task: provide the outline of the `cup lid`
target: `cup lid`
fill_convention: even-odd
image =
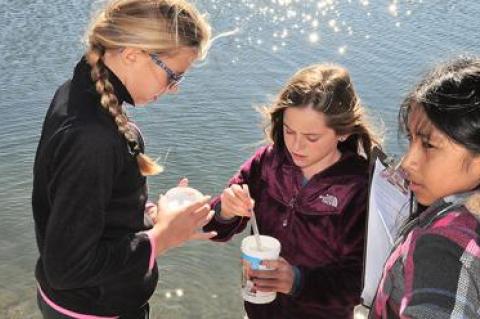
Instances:
[[[193,188],[189,187],[175,187],[170,189],[166,192],[164,196],[166,197],[168,208],[175,208],[188,205],[193,202],[202,198],[203,194],[199,191]]]
[[[257,242],[254,235],[246,237],[242,240],[241,249],[244,254],[266,260],[271,259],[277,259],[280,253],[281,249],[281,244],[276,238],[269,236],[264,235],[260,235],[260,239],[262,247],[262,250],[258,250]]]

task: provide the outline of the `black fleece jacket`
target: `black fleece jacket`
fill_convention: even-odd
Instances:
[[[55,304],[78,313],[103,316],[122,315],[140,307],[146,303],[156,287],[158,272],[156,265],[149,269],[152,248],[145,230],[152,226],[144,224],[144,209],[147,198],[146,180],[141,174],[125,139],[118,131],[113,119],[100,105],[100,98],[90,77],[90,67],[83,58],[75,68],[73,78],[65,83],[57,90],[46,116],[35,159],[32,203],[37,241],[40,255],[36,267],[36,278],[41,289]],[[107,68],[108,76],[119,102],[133,104],[131,96],[118,78]],[[140,133],[137,137],[143,149]]]

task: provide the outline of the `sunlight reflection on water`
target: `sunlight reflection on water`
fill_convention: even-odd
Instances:
[[[132,110],[132,117],[143,128],[149,152],[165,161],[166,173],[149,180],[153,195],[174,185],[180,176],[186,176],[206,194],[216,194],[222,190],[227,180],[250,154],[262,137],[261,119],[252,107],[267,103],[295,70],[308,64],[328,61],[343,64],[350,70],[356,89],[369,110],[385,122],[388,148],[393,152],[400,152],[396,134],[396,116],[399,104],[405,93],[425,68],[440,59],[466,51],[478,52],[478,20],[480,5],[477,0],[391,0],[379,1],[357,0],[276,0],[195,0],[214,26],[214,34],[223,34],[213,46],[207,59],[190,71],[179,95],[165,97],[149,108]],[[0,151],[0,202],[2,206],[0,232],[0,318],[37,318],[33,267],[37,254],[30,204],[32,164],[43,118],[55,88],[68,78],[82,51],[81,37],[90,16],[90,9],[105,1],[67,1],[31,0],[26,1],[0,0],[0,17],[4,23],[0,33],[1,100]],[[159,258],[160,283],[152,299],[153,318],[242,318],[242,303],[239,293],[239,237],[226,244],[192,243]]]

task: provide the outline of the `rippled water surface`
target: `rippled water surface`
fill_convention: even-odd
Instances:
[[[149,153],[166,158],[166,173],[150,179],[151,193],[157,193],[173,186],[180,177],[189,176],[192,185],[207,193],[214,194],[221,191],[227,179],[252,152],[262,137],[260,119],[253,107],[268,102],[290,75],[298,68],[316,62],[337,62],[349,68],[357,90],[377,126],[384,126],[388,151],[400,153],[396,135],[396,113],[402,97],[426,68],[438,61],[460,53],[479,53],[478,39],[480,4],[477,0],[298,0],[294,1],[284,0],[198,0],[197,5],[207,14],[217,34],[227,33],[216,41],[206,61],[190,72],[178,95],[164,98],[147,108],[132,110],[132,116],[140,125],[146,136]],[[37,256],[30,205],[33,160],[42,120],[54,90],[71,75],[72,69],[82,53],[81,38],[92,9],[101,3],[88,0],[0,0],[0,53],[0,181],[0,318],[39,318],[35,303],[34,263]],[[161,278],[158,288],[152,300],[153,318],[243,318],[242,305],[239,293],[240,270],[238,250],[240,235],[227,244],[193,243],[173,251],[159,259]]]

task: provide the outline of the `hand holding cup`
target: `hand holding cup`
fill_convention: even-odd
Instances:
[[[165,195],[160,195],[157,205],[157,222],[153,229],[157,243],[157,256],[171,248],[179,246],[190,240],[207,240],[217,235],[217,232],[204,232],[200,229],[211,220],[213,213],[210,209],[210,196],[205,196],[198,191],[187,186],[181,186],[170,189]]]

